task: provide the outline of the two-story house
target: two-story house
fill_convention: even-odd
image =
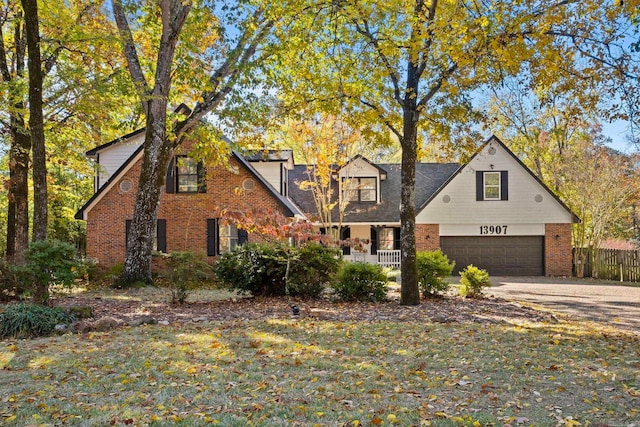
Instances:
[[[460,270],[469,264],[487,269],[491,275],[538,275],[569,276],[572,272],[571,226],[579,219],[500,141],[492,136],[465,165],[453,164],[417,163],[416,168],[416,241],[418,250],[442,249]],[[155,249],[166,252],[188,250],[202,252],[211,258],[252,238],[246,232],[219,220],[219,208],[226,207],[236,209],[269,208],[288,216],[314,216],[316,209],[312,194],[299,186],[307,178],[307,165],[294,165],[292,153],[288,150],[274,151],[265,150],[246,155],[233,151],[227,167],[206,167],[180,152],[169,165],[159,211]],[[399,250],[400,228],[399,210],[401,188],[399,164],[375,164],[361,156],[356,156],[334,174],[333,183],[335,196],[348,198],[340,230],[341,239],[360,238],[369,242],[359,251],[343,248],[346,259],[380,262],[380,254],[389,255]],[[137,177],[140,172],[143,131],[137,131],[89,151],[87,155],[93,158],[99,166],[96,176],[96,193],[79,211],[76,217],[87,221],[87,255],[106,265],[123,262],[126,249],[127,226],[132,217]]]

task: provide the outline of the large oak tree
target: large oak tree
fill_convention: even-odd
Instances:
[[[350,109],[349,119],[355,127],[360,123],[377,123],[383,139],[390,133],[399,140],[402,150],[402,186],[400,212],[401,225],[402,275],[401,304],[418,304],[420,299],[416,270],[415,216],[415,166],[421,146],[435,139],[447,139],[455,145],[454,131],[462,129],[470,132],[473,125],[473,97],[477,89],[526,70],[541,85],[551,85],[561,74],[574,73],[584,79],[598,79],[606,75],[598,70],[606,64],[601,60],[608,48],[625,37],[622,31],[633,8],[612,2],[557,0],[541,0],[521,2],[427,0],[375,0],[366,2],[346,0],[320,4],[313,15],[299,25],[306,26],[308,36],[292,38],[289,54],[280,56],[277,64],[285,70],[282,74],[283,99],[289,110],[296,105],[315,105],[323,109]]]
[[[216,112],[241,98],[251,98],[251,92],[239,93],[250,84],[257,85],[260,66],[265,56],[269,55],[272,47],[270,38],[276,25],[284,25],[283,20],[292,10],[284,6],[284,2],[237,1],[232,4],[174,0],[163,0],[147,3],[143,9],[135,2],[127,5],[120,0],[112,0],[112,6],[127,62],[129,73],[138,90],[138,96],[145,112],[146,126],[142,167],[128,241],[124,269],[119,283],[125,284],[137,281],[150,282],[152,245],[161,189],[169,162],[175,150],[209,113]],[[186,115],[168,117],[167,112],[170,100],[180,88],[184,99],[189,95],[195,102],[194,108]],[[139,30],[156,35],[156,42],[151,48],[140,43],[136,36]],[[129,24],[131,19],[136,19],[136,26]]]

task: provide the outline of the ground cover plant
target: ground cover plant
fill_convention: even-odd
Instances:
[[[170,325],[157,324],[76,335],[70,334],[32,340],[0,340],[0,423],[11,426],[38,425],[196,426],[205,425],[244,426],[357,426],[577,426],[632,425],[640,416],[640,336],[593,323],[559,320],[512,303],[488,300],[443,299],[413,307],[399,307],[397,303],[357,303],[305,302],[300,317],[291,317],[286,298],[250,298],[209,302],[211,310],[206,320],[193,319],[202,303],[189,301],[172,314]],[[109,293],[97,301],[115,312],[140,314],[163,304],[149,289]]]

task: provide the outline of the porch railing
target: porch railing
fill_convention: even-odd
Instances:
[[[384,267],[390,267],[395,269],[399,269],[401,265],[401,250],[378,250],[377,255],[378,259],[377,260],[378,264]]]

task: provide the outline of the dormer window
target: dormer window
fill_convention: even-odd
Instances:
[[[344,194],[347,200],[353,202],[377,202],[377,179],[374,177],[355,177],[353,178],[347,178],[343,179],[343,183],[346,187],[344,191]]]

